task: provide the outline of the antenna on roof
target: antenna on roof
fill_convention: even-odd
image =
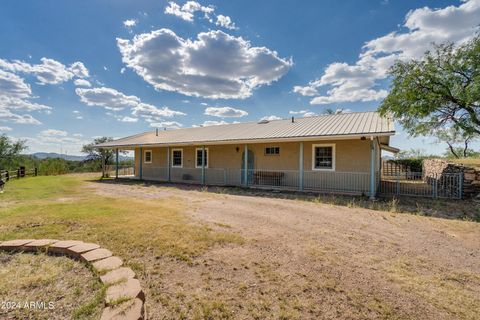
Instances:
[[[295,121],[294,116],[291,117],[291,122],[294,123]]]
[[[156,136],[158,136],[158,128],[156,128]]]

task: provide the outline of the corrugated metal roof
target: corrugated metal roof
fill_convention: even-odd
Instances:
[[[144,133],[101,144],[97,147],[114,147],[144,145],[151,145],[200,144],[222,142],[228,142],[256,140],[259,142],[263,140],[282,139],[308,138],[338,136],[383,135],[393,135],[395,131],[392,120],[381,116],[376,112],[360,112],[356,113],[349,113],[298,118],[292,123],[291,119],[273,120],[266,123],[253,122],[229,124],[204,127],[196,127],[163,131],[159,130],[158,137],[154,130]]]

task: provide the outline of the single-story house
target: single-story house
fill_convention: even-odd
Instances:
[[[389,146],[390,138],[395,132],[392,120],[381,116],[376,112],[360,112],[276,120],[263,120],[256,122],[236,123],[203,127],[198,127],[170,130],[155,130],[96,145],[100,148],[109,148],[117,150],[133,150],[135,157],[134,177],[138,179],[216,185],[282,188],[309,191],[361,194],[375,196],[380,177],[381,149],[395,152],[399,150]]]

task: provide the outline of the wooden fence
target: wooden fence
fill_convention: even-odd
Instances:
[[[5,170],[0,170],[0,184],[4,184],[9,181],[13,179],[19,179],[24,177],[33,176],[37,176],[38,172],[37,168],[26,170],[25,167],[21,167],[16,170],[9,170],[11,171]]]

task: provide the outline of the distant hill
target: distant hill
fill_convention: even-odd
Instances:
[[[85,156],[81,156],[69,155],[61,154],[50,152],[51,153],[42,152],[32,153],[31,155],[39,159],[54,158],[59,158],[71,161],[82,161],[86,158]]]
[[[38,153],[29,154],[39,159],[55,158],[59,158],[64,159],[70,161],[82,161],[86,159],[86,156],[82,156],[70,155],[60,154],[52,152],[48,153],[44,152],[36,152]],[[120,155],[119,159],[120,161],[124,161],[133,160],[133,158],[132,157],[124,156]]]

